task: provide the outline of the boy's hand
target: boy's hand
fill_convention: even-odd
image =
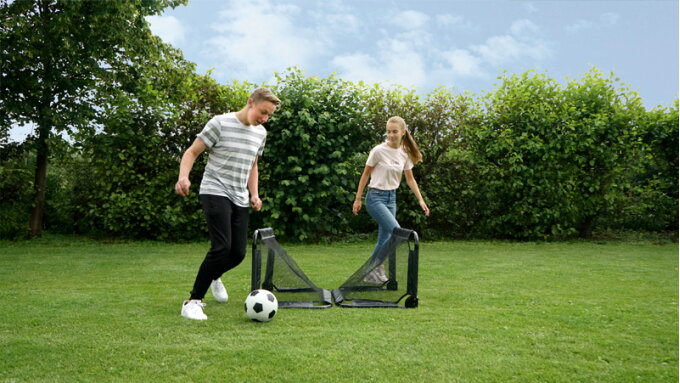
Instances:
[[[256,196],[255,197],[251,197],[251,204],[252,208],[256,211],[260,211],[262,206],[262,202],[260,198]]]
[[[189,191],[191,183],[188,178],[184,177],[186,178],[180,178],[177,182],[175,186],[175,192],[181,196],[186,197],[189,193]]]

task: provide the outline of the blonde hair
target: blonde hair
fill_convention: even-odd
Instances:
[[[263,101],[268,101],[272,103],[277,107],[281,102],[281,100],[273,94],[273,92],[267,88],[262,87],[253,91],[249,98],[253,100],[253,104],[259,103]]]
[[[402,141],[402,146],[404,150],[413,164],[416,164],[422,161],[422,155],[417,144],[411,134],[405,121],[402,117],[397,116],[393,116],[388,119],[387,124],[393,123],[399,125],[401,129],[405,131]]]

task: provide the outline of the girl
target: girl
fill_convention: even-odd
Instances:
[[[357,216],[362,206],[362,197],[364,189],[370,176],[369,190],[366,195],[366,208],[368,212],[377,222],[379,227],[377,244],[374,249],[371,260],[374,261],[381,247],[390,237],[393,229],[400,226],[396,219],[396,190],[401,183],[402,171],[405,175],[407,184],[416,197],[425,215],[429,217],[429,209],[423,199],[412,171],[413,165],[423,160],[422,156],[415,141],[411,135],[403,118],[395,116],[387,120],[386,129],[387,141],[376,146],[371,150],[359,183],[353,206],[353,213]],[[387,281],[383,263],[367,275],[365,282],[382,283]]]

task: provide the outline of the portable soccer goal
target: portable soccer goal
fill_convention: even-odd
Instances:
[[[418,306],[418,299],[417,295],[419,244],[418,236],[415,231],[401,228],[395,228],[391,236],[376,255],[368,260],[338,288],[331,292],[337,306],[352,308],[388,307],[401,308],[414,308]],[[388,281],[377,281],[372,275],[373,271],[382,264]]]
[[[253,237],[252,250],[252,263],[251,290],[265,289],[275,293],[280,308],[327,308],[332,307],[332,296],[330,291],[316,286],[305,274],[293,259],[280,245],[276,240],[272,227],[255,230]]]

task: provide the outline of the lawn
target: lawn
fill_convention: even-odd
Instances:
[[[211,296],[206,297],[208,322],[190,321],[178,315],[208,243],[170,244],[151,242],[102,242],[79,238],[49,237],[29,242],[0,242],[0,297],[4,303],[0,315],[0,382],[474,382],[678,382],[678,243],[648,241],[529,243],[499,242],[420,242],[419,308],[412,309],[369,309],[281,310],[271,323],[249,322],[242,309],[250,284],[250,258],[222,278],[231,296],[227,304],[217,304]],[[330,289],[337,287],[371,254],[372,242],[325,245],[283,245],[316,285]]]

